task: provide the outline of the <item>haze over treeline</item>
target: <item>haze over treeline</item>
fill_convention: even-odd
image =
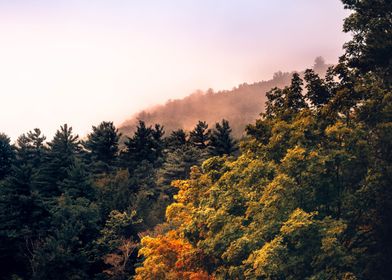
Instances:
[[[145,121],[149,126],[158,123],[162,124],[168,133],[179,128],[190,131],[198,120],[203,120],[212,125],[224,119],[228,120],[232,125],[233,132],[236,137],[242,136],[246,126],[259,116],[260,113],[264,111],[264,106],[266,99],[266,92],[275,87],[284,87],[290,85],[291,77],[294,72],[284,72],[280,71],[275,73],[272,79],[249,84],[245,83],[239,85],[231,90],[227,90],[215,91],[212,89],[205,91],[200,90],[182,99],[170,100],[165,104],[146,109],[138,113],[121,125],[119,130],[126,135],[131,135],[135,130],[139,120]],[[324,76],[329,66],[322,57],[317,57],[312,67],[319,75]],[[302,75],[304,73],[299,71]]]
[[[70,124],[59,124],[53,138],[47,138],[38,127],[25,133],[14,142],[0,130],[0,280],[7,280],[316,280],[391,280],[392,274],[392,2],[388,0],[342,0],[343,6],[352,12],[344,21],[343,30],[354,35],[344,45],[344,51],[337,64],[329,67],[318,57],[314,68],[299,72],[276,74],[272,80],[238,87],[230,91],[200,93],[162,106],[151,113],[168,121],[168,125],[182,125],[173,118],[189,120],[189,110],[197,111],[202,120],[197,120],[189,132],[179,127],[170,133],[161,123],[150,124],[138,119],[135,132],[124,137],[112,121],[95,122],[87,135],[81,139]],[[242,139],[233,138],[232,123],[226,120],[208,124],[202,119],[210,113],[202,107],[209,103],[215,106],[207,109],[216,111],[211,118],[235,113],[234,120],[242,123],[241,115],[262,105],[256,99],[265,97],[265,102],[257,117],[247,124]],[[331,1],[308,1],[305,6],[303,1],[282,1],[272,3],[285,3],[286,9],[303,8]],[[252,105],[237,104],[243,99]],[[67,110],[72,111],[66,104],[60,104]],[[274,83],[287,84],[275,88]],[[272,85],[265,94],[264,88]]]
[[[170,99],[183,98],[198,89],[230,90],[239,84],[270,79],[275,71],[289,72],[310,67],[315,57],[321,55],[330,63],[336,63],[338,56],[342,54],[342,44],[350,36],[341,32],[341,23],[347,12],[338,0],[325,1],[303,0],[257,1],[253,0],[235,1],[180,0],[164,1],[142,1],[104,0],[100,1],[82,0],[75,1],[57,0],[17,0],[13,1],[0,1],[0,87],[1,108],[0,113],[0,130],[6,132],[14,142],[20,134],[38,126],[48,138],[52,138],[59,124],[65,123],[72,124],[75,132],[82,136],[89,132],[92,124],[97,124],[104,120],[111,120],[118,126],[128,118],[142,110],[165,102]]]

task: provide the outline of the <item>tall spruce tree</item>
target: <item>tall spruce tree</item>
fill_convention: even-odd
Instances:
[[[23,164],[31,164],[34,168],[38,169],[41,165],[43,161],[46,151],[47,153],[47,148],[45,144],[46,137],[42,134],[40,129],[36,128],[32,131],[30,131],[26,134],[22,134],[17,140],[17,144],[16,148],[17,152],[17,159],[18,163]]]
[[[79,155],[81,149],[78,135],[73,135],[72,131],[72,127],[68,127],[65,123],[56,133],[52,141],[48,143],[49,149],[46,154],[44,163],[41,171],[39,174],[39,181],[41,194],[48,197],[56,196],[60,194],[58,184],[67,177],[69,168],[74,164],[76,159]]]
[[[325,81],[317,74],[311,69],[307,69],[305,72],[304,78],[306,82],[306,87],[307,91],[306,96],[310,103],[313,107],[318,108],[327,103],[329,100],[331,96],[326,85],[325,86]]]
[[[131,139],[129,136],[125,143],[126,148],[122,155],[123,161],[124,166],[128,167],[131,171],[137,167],[142,161],[147,161],[153,164],[158,160],[162,153],[163,145],[163,141],[162,137],[164,133],[163,127],[159,125],[155,125],[153,129],[151,126],[146,126],[145,122],[140,120],[135,133]]]
[[[31,246],[38,240],[40,236],[44,235],[50,227],[48,220],[49,214],[45,208],[42,201],[35,188],[34,175],[32,165],[23,163],[19,166],[13,165],[11,174],[4,181],[0,181],[0,261],[2,264],[2,271],[0,279],[11,279],[11,273],[27,279],[31,277],[29,261]]]
[[[112,122],[106,122],[104,121],[97,126],[93,126],[93,132],[88,134],[87,139],[82,145],[87,149],[89,158],[93,167],[94,171],[98,173],[103,172],[108,172],[114,167],[116,159],[119,149],[119,140],[121,135],[116,128]]]
[[[292,77],[291,84],[289,88],[288,89],[285,99],[285,107],[290,110],[297,112],[302,109],[306,107],[306,103],[302,94],[303,88],[302,89],[303,83],[303,82],[298,73],[294,73]]]
[[[203,150],[197,148],[192,145],[188,144],[182,146],[175,150],[168,153],[166,157],[166,161],[159,170],[157,176],[157,181],[158,185],[164,189],[165,193],[172,195],[176,190],[170,185],[173,180],[187,179],[190,173],[191,167],[195,165],[199,165],[207,158],[208,154]]]
[[[166,139],[165,138],[167,147],[171,150],[173,150],[177,149],[181,147],[187,143],[187,136],[186,132],[182,129],[177,129],[179,130],[172,131],[170,135]]]
[[[6,135],[4,133],[0,133],[0,180],[4,179],[6,175],[8,175],[10,171],[12,162],[14,158],[15,155],[14,150],[11,144],[10,143],[10,138]]]
[[[232,137],[231,133],[232,131],[229,124],[228,120],[223,119],[221,123],[216,123],[215,128],[212,132],[211,135],[208,149],[210,154],[214,156],[232,155],[238,150],[237,141]]]
[[[203,149],[207,148],[210,137],[211,131],[212,130],[208,129],[208,124],[204,121],[199,121],[195,127],[190,133],[190,135],[189,142],[198,148]]]
[[[163,138],[165,133],[164,127],[163,126],[159,124],[155,124],[153,128],[152,129],[153,149],[155,153],[155,161],[162,159],[163,155],[163,151],[165,147],[165,142]]]
[[[280,116],[284,111],[284,107],[285,103],[284,98],[284,92],[282,89],[278,88],[275,87],[266,93],[267,100],[266,103],[265,117],[270,118],[277,117],[275,116]]]

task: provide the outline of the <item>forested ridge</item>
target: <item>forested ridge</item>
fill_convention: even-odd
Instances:
[[[291,75],[289,86],[270,89],[266,94],[265,110],[260,117],[246,127],[246,136],[239,141],[232,136],[231,122],[224,119],[212,124],[200,120],[188,131],[178,128],[166,134],[164,125],[139,121],[133,135],[121,135],[112,122],[100,122],[82,141],[67,124],[61,126],[52,140],[48,141],[38,128],[23,134],[13,144],[5,134],[0,134],[0,279],[275,279],[390,279],[392,274],[392,90],[391,56],[392,52],[392,5],[390,1],[341,0],[352,13],[344,22],[344,32],[352,32],[353,38],[344,45],[345,52],[337,65],[329,68],[325,76],[320,76],[312,69]],[[124,146],[119,145],[121,136],[125,138]]]
[[[238,138],[244,135],[246,125],[254,121],[264,109],[264,104],[266,100],[265,93],[273,87],[284,87],[290,84],[291,76],[293,73],[279,71],[274,74],[272,79],[249,84],[245,83],[239,85],[231,90],[215,91],[212,89],[205,91],[198,91],[182,99],[170,100],[166,104],[153,107],[142,111],[120,125],[119,131],[125,134],[131,134],[135,131],[137,124],[140,119],[151,125],[158,123],[162,124],[168,132],[181,128],[187,130],[191,130],[195,122],[202,119],[210,123],[214,123],[226,118],[232,125],[233,135]],[[312,68],[312,69],[323,78],[330,64],[326,64],[322,57],[317,57]],[[301,76],[305,73],[302,70]]]

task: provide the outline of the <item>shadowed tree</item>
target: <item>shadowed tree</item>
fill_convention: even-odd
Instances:
[[[132,171],[139,164],[143,161],[148,161],[154,165],[161,155],[163,147],[163,129],[160,125],[156,124],[154,128],[146,126],[145,122],[140,120],[135,133],[132,138],[128,137],[127,141],[125,143],[126,148],[123,154],[123,164],[127,167]]]
[[[289,88],[288,89],[285,99],[285,107],[292,111],[297,112],[302,109],[306,107],[306,103],[302,94],[303,87],[303,82],[298,73],[294,73],[292,77],[291,84]]]
[[[80,143],[77,135],[72,134],[72,127],[68,127],[65,123],[56,133],[52,141],[48,143],[49,149],[46,155],[44,163],[38,178],[41,192],[44,196],[48,196],[59,195],[58,184],[67,177],[69,168],[73,165],[81,150]]]
[[[199,165],[207,158],[207,154],[202,150],[188,144],[189,145],[184,145],[177,149],[173,151],[168,153],[166,157],[166,161],[158,172],[158,180],[157,178],[158,185],[163,186],[166,193],[172,194],[176,191],[170,185],[173,180],[186,179],[189,175],[192,166]]]
[[[208,124],[204,121],[199,121],[197,125],[195,127],[190,133],[190,137],[189,142],[198,148],[203,149],[207,148],[210,137],[211,131],[212,130],[208,129]]]
[[[213,156],[217,156],[230,155],[234,154],[238,149],[237,145],[237,141],[233,138],[231,134],[232,130],[231,129],[228,121],[223,119],[221,123],[216,123],[215,127],[212,131],[208,148],[209,153]]]
[[[172,132],[169,137],[166,138],[166,144],[169,149],[174,150],[181,147],[187,143],[187,137],[186,132],[182,129],[177,129],[179,130],[172,131]]]
[[[119,150],[118,146],[121,135],[116,128],[112,122],[101,122],[97,127],[93,126],[93,132],[87,135],[87,140],[83,144],[89,153],[90,159],[97,172],[107,172],[114,167],[117,155]]]
[[[331,96],[326,85],[325,84],[324,80],[319,77],[312,69],[307,69],[305,72],[304,78],[307,84],[306,85],[307,92],[306,94],[306,98],[308,99],[312,106],[316,108],[320,107],[328,102]]]
[[[10,143],[10,138],[6,135],[4,133],[0,133],[0,180],[4,178],[10,171],[11,165],[15,154],[13,148]]]
[[[47,147],[45,147],[44,142],[47,138],[41,133],[41,129],[36,128],[32,131],[30,131],[26,134],[22,134],[17,140],[17,161],[21,164],[31,164],[35,168],[39,168],[43,161],[45,154],[47,151]]]
[[[382,77],[386,84],[390,87],[392,83],[392,61],[391,57],[392,49],[392,3],[388,0],[379,0],[375,1],[371,0],[356,1],[352,0],[342,0],[345,8],[353,11],[351,15],[344,20],[344,32],[349,32],[353,34],[352,40],[346,43],[344,47],[346,52],[341,59],[348,62],[349,66],[357,69],[363,74],[371,71]]]

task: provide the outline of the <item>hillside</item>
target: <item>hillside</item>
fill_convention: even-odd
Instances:
[[[164,125],[166,132],[181,128],[190,131],[199,120],[204,120],[211,126],[215,123],[225,119],[229,121],[232,127],[234,136],[239,137],[244,133],[244,129],[246,125],[253,122],[263,110],[265,101],[265,93],[274,87],[283,87],[289,85],[292,73],[286,72],[276,72],[271,80],[257,82],[250,84],[244,83],[230,90],[226,90],[215,92],[211,89],[207,91],[198,91],[182,99],[172,100],[163,105],[159,105],[142,111],[136,114],[120,126],[120,131],[125,135],[132,135],[135,129],[138,120],[142,120],[149,124],[159,123]],[[325,64],[324,59],[318,56],[315,61],[313,68],[319,75],[324,75],[329,65]]]

